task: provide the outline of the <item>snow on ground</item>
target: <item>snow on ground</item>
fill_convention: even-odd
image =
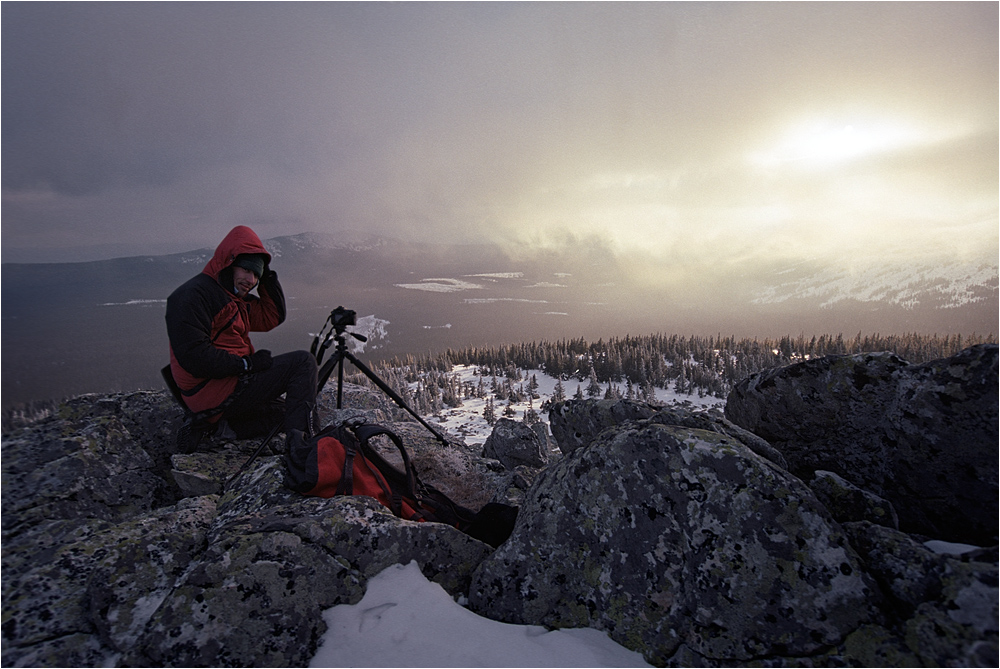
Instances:
[[[506,624],[483,618],[457,604],[440,585],[426,580],[415,561],[405,565],[393,565],[369,580],[364,598],[357,604],[334,606],[323,613],[329,629],[309,667],[649,667],[640,654],[613,643],[604,632],[588,628],[547,631],[543,627]]]
[[[429,422],[438,424],[453,434],[463,437],[467,444],[483,445],[492,431],[483,415],[486,399],[469,398],[463,400],[463,406],[454,409],[446,408],[439,413],[429,417]],[[679,394],[671,389],[655,388],[656,399],[667,405],[682,404],[694,409],[723,408],[726,400],[710,396],[701,398],[696,395]],[[554,393],[557,379],[537,370],[526,370],[527,378],[514,383],[515,388],[522,384],[526,391],[532,375],[537,379],[540,398],[532,401],[533,407],[543,421],[547,423],[547,414],[540,411],[540,405]],[[476,366],[455,365],[451,374],[457,374],[463,382],[478,384],[480,377],[476,375]],[[576,378],[562,382],[565,395],[569,398],[575,394],[578,386],[585,392],[589,382],[580,382]],[[513,405],[516,412],[513,420],[522,420],[530,404],[526,401]],[[493,399],[497,418],[501,418],[507,402]],[[488,390],[492,377],[484,375],[483,380]],[[609,384],[601,383],[602,397]],[[615,384],[623,394],[626,384]],[[498,383],[505,380],[497,376]]]

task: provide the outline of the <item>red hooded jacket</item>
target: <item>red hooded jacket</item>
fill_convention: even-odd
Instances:
[[[269,331],[284,321],[286,314],[284,295],[275,273],[269,270],[270,257],[257,235],[247,226],[237,226],[227,234],[202,272],[176,289],[167,300],[166,319],[170,348],[171,372],[189,409],[196,412],[217,407],[236,390],[239,375],[246,369],[243,358],[255,352],[249,336],[250,331]],[[263,254],[266,258],[265,269],[258,284],[259,298],[253,295],[241,298],[234,293],[231,265],[239,254]]]

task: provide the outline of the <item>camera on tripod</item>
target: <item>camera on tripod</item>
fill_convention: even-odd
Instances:
[[[339,306],[331,312],[330,319],[331,324],[336,330],[341,331],[347,327],[356,325],[356,311],[345,309],[343,306]]]
[[[318,367],[318,385],[317,394],[323,389],[334,370],[337,370],[337,409],[342,409],[342,403],[344,372],[344,360],[350,362],[391,399],[431,432],[443,445],[448,446],[448,440],[405,403],[403,399],[390,387],[348,350],[346,341],[347,335],[361,342],[367,342],[367,337],[353,332],[347,332],[345,328],[356,325],[356,312],[339,306],[330,313],[320,332],[314,338],[310,351],[315,356]],[[335,340],[336,344],[334,355],[324,363],[323,359],[327,349]]]

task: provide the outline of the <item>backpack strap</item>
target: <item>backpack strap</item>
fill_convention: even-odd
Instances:
[[[351,431],[346,430],[341,426],[332,426],[320,432],[316,437],[331,436],[335,438],[343,445],[345,453],[342,475],[334,495],[353,495],[353,479],[355,458],[360,453],[362,458],[381,471],[377,462],[372,462],[371,454],[376,452],[367,443],[368,436],[362,441],[353,433],[355,427],[350,425]],[[399,515],[402,508],[402,495],[393,490],[380,478],[376,475],[375,480],[390,501],[390,509],[395,515]]]
[[[345,457],[341,479],[335,492],[336,495],[353,495],[353,462],[356,451],[354,444],[347,440],[348,443],[341,442],[345,449]]]
[[[365,457],[381,471],[388,478],[390,489],[389,494],[392,500],[393,511],[398,515],[398,511],[403,508],[403,499],[407,497],[416,501],[419,506],[421,497],[420,492],[421,487],[417,478],[417,473],[403,444],[403,440],[394,432],[386,427],[364,423],[347,423],[357,437]],[[403,465],[404,471],[400,471],[394,467],[373,448],[369,441],[381,434],[385,434],[396,447],[403,459]],[[393,481],[399,481],[402,485],[402,491],[399,485],[393,485]],[[424,515],[418,510],[415,519]]]

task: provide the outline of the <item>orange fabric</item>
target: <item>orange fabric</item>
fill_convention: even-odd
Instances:
[[[346,457],[346,449],[340,441],[332,437],[322,437],[317,444],[317,462],[318,476],[317,485],[305,494],[326,498],[334,497],[343,476]],[[389,490],[390,486],[379,470],[368,462],[359,451],[353,456],[352,495],[362,495],[374,498],[385,507],[392,509],[392,501],[384,490]],[[414,518],[419,513],[404,499],[402,503],[401,518],[412,519],[423,522],[422,518]]]

